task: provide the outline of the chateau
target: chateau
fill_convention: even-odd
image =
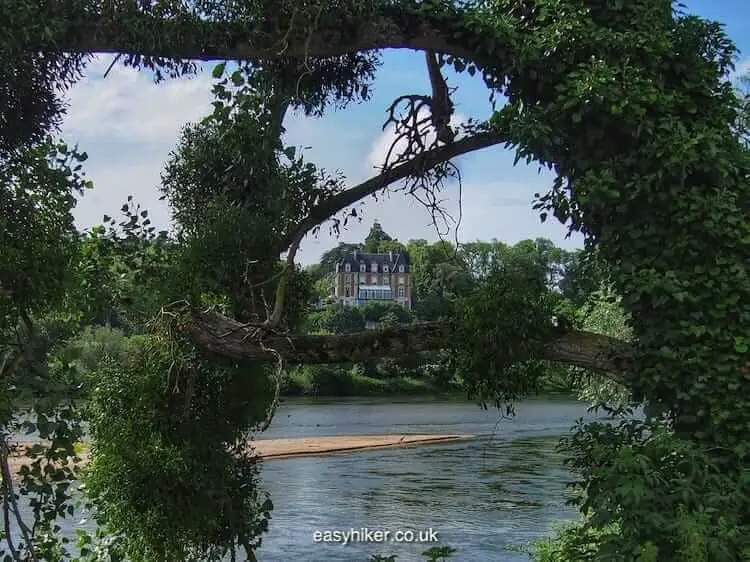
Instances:
[[[335,266],[334,281],[334,294],[337,301],[349,306],[361,306],[371,302],[394,301],[410,309],[411,305],[411,287],[408,256],[400,253],[366,253],[354,251],[342,258]]]

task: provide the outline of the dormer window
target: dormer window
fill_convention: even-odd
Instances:
[[[347,263],[345,265],[345,272],[351,272],[351,264]]]
[[[383,267],[383,271],[384,273],[388,273],[389,271],[389,267],[388,265],[384,265]]]
[[[366,265],[363,263],[361,263],[360,266],[360,272],[363,273],[366,271]]]
[[[400,266],[399,264],[399,272],[402,273],[405,271],[405,267],[402,263]]]
[[[373,262],[371,265],[371,272],[376,273],[377,273],[378,268],[377,267],[377,263]]]

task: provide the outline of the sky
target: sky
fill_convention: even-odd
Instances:
[[[113,56],[99,56],[87,66],[86,76],[68,92],[69,109],[61,132],[68,143],[76,143],[90,155],[85,170],[96,186],[85,194],[74,210],[76,223],[82,230],[101,223],[104,214],[116,216],[129,194],[148,211],[153,225],[160,229],[172,229],[168,203],[160,200],[160,176],[170,152],[175,149],[182,127],[211,112],[211,63],[205,63],[198,76],[154,84],[149,74],[115,65],[104,79]],[[464,242],[496,239],[509,243],[536,237],[549,238],[559,246],[570,249],[583,246],[580,236],[567,237],[568,229],[553,219],[542,223],[531,205],[535,193],[545,193],[551,185],[552,175],[522,162],[513,167],[514,154],[511,149],[492,147],[456,159],[463,178],[461,197],[457,185],[448,186],[444,194],[448,212],[461,219],[446,236]],[[316,119],[294,114],[285,119],[286,143],[307,148],[305,154],[310,161],[330,171],[341,171],[352,186],[376,174],[375,165],[382,163],[393,133],[381,130],[388,106],[398,95],[430,92],[422,52],[392,51],[384,53],[383,64],[376,79],[371,100]],[[323,228],[317,237],[306,236],[296,258],[302,264],[315,263],[323,252],[341,242],[361,242],[376,219],[388,233],[404,242],[414,238],[439,239],[429,213],[416,200],[397,192],[377,201],[367,198],[361,222],[350,223],[338,239]],[[686,2],[688,11],[725,24],[726,31],[740,49],[736,75],[750,70],[750,13],[744,0],[698,0]],[[479,77],[447,73],[449,87],[459,87],[454,96],[457,119],[489,117],[491,110],[486,90]]]

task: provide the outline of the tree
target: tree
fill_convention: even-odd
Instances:
[[[362,244],[352,244],[341,242],[335,247],[325,252],[320,259],[320,266],[329,272],[333,272],[335,269],[335,265],[349,255],[354,251],[362,251]]]
[[[370,253],[377,253],[380,249],[382,243],[392,241],[392,237],[383,230],[379,222],[375,221],[364,241],[363,251]]]
[[[515,146],[518,157],[555,171],[552,188],[535,203],[543,220],[552,216],[583,234],[604,263],[633,326],[633,346],[551,327],[547,284],[522,252],[492,267],[487,276],[456,295],[448,322],[385,331],[355,353],[387,348],[393,354],[416,342],[446,345],[471,368],[466,381],[476,397],[501,404],[532,391],[540,360],[567,339],[578,340],[572,355],[587,355],[601,342],[607,369],[629,382],[635,401],[646,404],[646,420],[626,419],[616,426],[582,425],[568,443],[571,465],[579,473],[581,511],[594,513],[586,525],[602,531],[594,547],[600,557],[619,555],[635,560],[738,560],[750,557],[750,507],[746,476],[750,399],[747,355],[750,339],[750,286],[746,283],[750,238],[749,157],[742,101],[725,79],[736,50],[719,25],[678,12],[668,0],[582,2],[342,2],[333,6],[283,1],[245,4],[155,2],[142,5],[31,5],[25,0],[3,4],[2,60],[14,61],[2,74],[15,103],[3,107],[3,145],[32,147],[60,114],[55,85],[71,80],[69,66],[92,52],[119,53],[125,64],[180,76],[195,69],[186,59],[237,59],[243,62],[227,76],[224,62],[216,66],[215,115],[188,131],[167,176],[168,197],[182,214],[184,257],[177,268],[186,305],[167,313],[140,356],[143,362],[107,372],[111,397],[100,394],[94,431],[101,443],[91,478],[110,494],[98,495],[110,532],[124,532],[126,552],[181,559],[216,556],[240,543],[251,553],[267,512],[247,488],[211,488],[178,468],[205,466],[234,484],[246,466],[211,448],[211,463],[197,452],[211,433],[189,420],[200,418],[224,442],[234,442],[274,404],[264,392],[255,392],[257,410],[233,401],[239,380],[265,380],[270,374],[257,362],[240,368],[215,357],[329,360],[346,345],[365,344],[367,335],[349,334],[331,339],[292,339],[287,310],[297,273],[293,260],[302,237],[328,223],[334,231],[356,213],[352,205],[397,183],[440,218],[440,191],[460,176],[452,158],[500,143]],[[505,94],[508,102],[481,121],[463,125],[452,142],[442,143],[432,129],[436,96],[405,95],[394,102],[387,115],[406,147],[379,174],[355,186],[307,165],[280,137],[285,111],[294,106],[316,115],[352,100],[366,100],[380,51],[388,47],[438,52],[457,71],[480,75],[492,98]],[[147,521],[134,484],[155,479],[180,484],[195,502],[188,518],[169,519],[172,497],[151,494],[156,513]],[[227,296],[240,323],[207,306],[206,292]],[[176,460],[169,472],[143,462],[169,444]],[[191,419],[188,406],[197,382],[216,381]],[[167,397],[156,383],[165,371],[173,372],[181,390]],[[140,458],[128,453],[128,435],[146,440]],[[231,428],[219,421],[227,402],[238,407]],[[251,518],[235,520],[237,501],[255,505]],[[259,282],[275,289],[265,300],[255,296]],[[112,476],[124,464],[129,479]],[[17,308],[21,293],[13,291],[10,305]],[[246,266],[250,282],[240,284]]]

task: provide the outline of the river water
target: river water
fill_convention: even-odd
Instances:
[[[584,403],[561,400],[532,400],[517,405],[515,419],[501,419],[496,409],[485,410],[467,402],[390,402],[370,400],[322,401],[310,402],[293,401],[281,405],[266,438],[324,435],[406,433],[468,433],[477,437],[467,442],[338,454],[326,456],[264,461],[262,473],[264,486],[270,493],[275,506],[269,530],[258,553],[259,562],[312,561],[366,562],[371,554],[397,555],[397,562],[422,561],[419,553],[433,545],[448,544],[457,550],[453,559],[460,561],[485,562],[529,560],[527,555],[512,548],[549,534],[553,523],[577,517],[575,512],[565,505],[566,483],[572,478],[562,467],[562,455],[554,450],[558,441],[580,417],[587,417]],[[327,543],[314,541],[314,533],[355,528],[387,531],[414,530],[417,537],[422,530],[432,529],[438,533],[439,543]]]
[[[422,561],[421,552],[432,546],[449,545],[457,550],[452,560],[478,562],[513,562],[530,560],[518,547],[550,534],[554,523],[577,517],[575,512],[565,505],[567,483],[572,477],[563,468],[562,455],[554,448],[580,417],[588,418],[585,403],[559,399],[529,400],[517,405],[515,418],[504,420],[496,409],[484,410],[472,403],[460,401],[400,401],[374,399],[296,400],[282,402],[264,438],[403,433],[458,433],[475,435],[471,441],[343,453],[323,456],[264,461],[261,474],[263,488],[270,493],[274,506],[270,527],[256,556],[260,562],[366,562],[372,554],[396,555],[397,562]],[[413,531],[416,537],[432,529],[440,542],[414,543],[389,541],[337,543],[315,542],[315,533],[352,530]],[[63,531],[72,534],[69,520],[62,520]]]

